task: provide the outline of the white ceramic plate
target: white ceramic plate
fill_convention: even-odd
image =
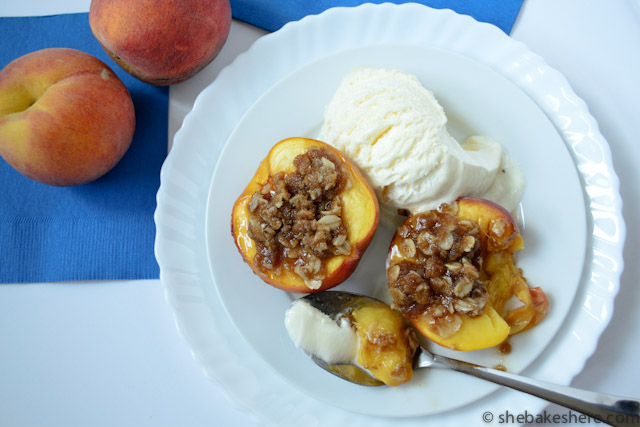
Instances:
[[[402,423],[420,422],[419,416],[438,413],[439,423],[475,421],[487,410],[542,408],[539,400],[503,389],[483,398],[494,386],[448,372],[421,372],[411,384],[400,388],[363,389],[345,383],[322,372],[291,345],[282,324],[283,314],[292,296],[261,283],[241,261],[229,233],[230,207],[272,144],[287,136],[314,136],[322,120],[322,111],[345,72],[353,66],[368,65],[398,68],[415,74],[434,92],[449,114],[453,133],[463,137],[471,133],[489,135],[503,143],[524,169],[528,184],[522,204],[522,223],[527,247],[518,260],[532,284],[543,286],[551,300],[551,311],[544,323],[514,340],[514,351],[504,362],[510,369],[538,377],[566,384],[581,368],[610,317],[621,267],[621,250],[624,233],[616,177],[612,170],[608,148],[582,101],[577,98],[563,77],[535,55],[496,28],[453,13],[412,4],[398,6],[387,4],[334,9],[290,25],[257,41],[252,48],[221,73],[215,82],[202,92],[175,139],[174,146],[162,170],[162,183],[158,196],[156,253],[169,300],[175,309],[178,326],[207,372],[222,384],[236,403],[264,423],[296,424],[303,420],[386,424],[386,417],[404,417]],[[391,231],[381,228],[357,271],[340,289],[360,289],[363,283],[372,283],[367,293],[379,291],[383,269],[380,259],[387,247]],[[490,350],[458,355],[491,364],[496,354]],[[568,354],[574,365],[559,366]]]
[[[445,352],[455,357],[486,366],[504,365],[512,371],[519,371],[530,363],[543,351],[559,329],[574,300],[582,272],[586,238],[586,217],[581,188],[573,162],[557,131],[533,101],[511,82],[491,69],[464,56],[439,49],[412,45],[384,44],[345,50],[310,63],[287,76],[263,95],[239,122],[226,144],[213,177],[207,212],[207,246],[215,284],[223,304],[239,332],[264,360],[283,376],[308,394],[339,407],[378,416],[420,416],[461,406],[495,389],[491,383],[470,381],[468,377],[441,371],[418,371],[414,381],[400,388],[371,389],[354,386],[315,367],[305,354],[294,348],[284,327],[283,317],[294,296],[266,286],[243,261],[229,235],[229,221],[232,206],[273,144],[289,136],[316,136],[323,119],[323,111],[344,75],[357,66],[370,66],[400,69],[417,75],[423,84],[433,91],[453,120],[449,129],[461,139],[477,134],[488,135],[501,142],[515,159],[519,160],[529,183],[522,202],[523,232],[527,248],[519,254],[519,261],[532,285],[544,286],[552,307],[548,317],[540,326],[511,340],[513,351],[509,356],[500,355],[495,348],[471,353]],[[355,273],[341,287],[389,301],[386,285],[385,260],[394,228],[393,223],[381,225],[372,244]],[[559,205],[572,215],[559,215],[550,220],[549,215]],[[446,353],[436,345],[433,351]],[[565,250],[571,241],[572,251]]]

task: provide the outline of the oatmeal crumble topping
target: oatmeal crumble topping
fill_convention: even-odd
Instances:
[[[249,237],[255,241],[258,249],[253,262],[263,272],[272,271],[279,272],[282,267],[298,274],[310,289],[318,289],[326,273],[323,260],[335,255],[348,255],[351,251],[346,228],[342,217],[342,204],[339,195],[347,184],[347,178],[340,165],[340,161],[333,153],[323,148],[312,146],[304,153],[297,156],[294,160],[295,171],[287,174],[280,172],[270,178],[261,188],[252,195],[249,204],[250,215],[248,229]]]
[[[400,310],[409,318],[424,317],[439,334],[444,337],[450,336],[460,328],[462,322],[459,313],[474,317],[481,314],[488,299],[487,285],[480,275],[483,260],[481,251],[478,226],[470,221],[455,217],[455,205],[442,204],[439,209],[413,215],[398,229],[399,242],[395,243],[395,250],[399,251],[404,259],[399,262],[391,264],[387,270],[390,294],[393,298],[393,307]]]

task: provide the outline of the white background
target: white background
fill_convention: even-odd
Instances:
[[[0,285],[0,426],[251,426],[256,424],[249,414],[238,411],[226,397],[224,391],[206,377],[178,332],[161,283],[157,280],[137,281]],[[636,0],[526,0],[511,35],[524,43],[567,77],[576,93],[586,101],[612,151],[614,167],[620,179],[627,233],[624,256],[625,266],[612,320],[599,342],[598,349],[571,384],[576,387],[614,394],[640,398],[638,359],[640,347],[640,268],[640,227],[636,220],[640,211],[640,172],[635,163],[640,161],[640,3]],[[213,63],[192,79],[171,88],[169,132],[171,139],[192,107],[196,95],[214,79],[219,71],[266,32],[234,20],[226,46]],[[88,11],[90,0],[24,0],[20,2],[3,0],[0,4],[0,16],[23,16]],[[552,406],[548,410],[563,412]]]

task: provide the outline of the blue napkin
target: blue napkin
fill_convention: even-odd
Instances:
[[[49,47],[68,47],[78,49],[98,57],[113,69],[130,91],[136,109],[136,131],[130,149],[114,169],[98,180],[81,186],[59,188],[38,183],[19,174],[0,158],[0,283],[158,278],[160,272],[153,251],[155,231],[153,216],[156,205],[155,197],[159,184],[159,172],[167,153],[168,107],[168,88],[148,85],[130,76],[108,58],[91,33],[86,13],[42,17],[0,18],[0,69],[16,58],[32,51]],[[355,6],[365,2],[354,0],[230,0],[234,18],[271,31],[279,30],[286,22],[298,20],[309,14],[317,14],[333,6]],[[509,34],[522,4],[522,0],[423,0],[417,2],[436,8],[449,8],[459,13],[469,15],[480,21],[494,24]]]
[[[155,227],[153,217],[160,180],[159,172],[167,153],[168,141],[168,88],[149,85],[132,77],[115,64],[106,54],[91,33],[87,13],[39,17],[0,18],[0,68],[26,53],[49,47],[70,47],[89,53],[104,61],[119,77],[128,88],[134,102],[136,117],[136,131],[129,150],[115,168],[97,181],[74,187],[53,187],[38,183],[19,174],[0,158],[0,283],[130,279],[147,279],[159,277],[159,270],[154,254]]]
[[[320,13],[329,8],[339,6],[355,6],[365,3],[380,3],[389,2],[399,4],[413,2],[440,9],[449,8],[460,14],[469,15],[479,21],[493,24],[509,34],[524,0],[422,0],[404,1],[374,0],[370,1],[352,0],[231,0],[231,6],[234,18],[271,31],[277,30],[290,21],[296,21],[307,15]]]

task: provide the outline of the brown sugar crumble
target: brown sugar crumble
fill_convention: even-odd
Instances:
[[[280,172],[273,176],[257,191],[252,196],[249,203],[250,214],[248,228],[249,237],[256,243],[257,251],[253,262],[263,272],[274,271],[278,273],[282,267],[295,273],[302,278],[310,289],[318,289],[327,272],[323,260],[335,255],[348,255],[351,251],[351,246],[348,240],[348,232],[342,217],[342,204],[339,194],[347,185],[346,173],[342,169],[341,162],[336,155],[323,148],[312,146],[304,153],[297,156],[293,162],[296,171],[289,173]]]
[[[444,338],[451,336],[460,328],[462,321],[458,314],[474,317],[483,313],[484,307],[489,298],[486,281],[479,277],[483,260],[478,226],[473,222],[455,217],[455,207],[444,203],[439,209],[412,215],[397,231],[401,239],[395,250],[400,251],[403,260],[388,267],[387,272],[390,293],[393,299],[392,307],[401,310],[408,319],[423,317]]]

